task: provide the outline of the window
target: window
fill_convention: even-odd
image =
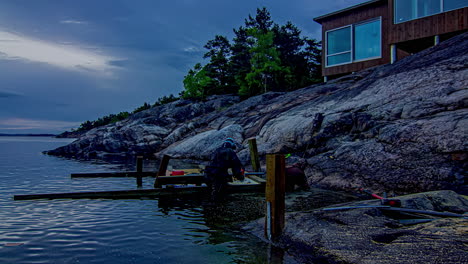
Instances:
[[[394,16],[395,23],[400,23],[412,20],[423,17],[429,16],[440,13],[444,11],[448,11],[468,6],[468,0],[395,0],[394,10],[395,18]]]
[[[468,1],[466,0],[444,0],[443,10],[446,11],[454,10],[457,9],[461,8],[466,7],[468,6]]]
[[[347,27],[327,32],[327,65],[331,65],[347,63],[351,62],[351,26],[347,26]]]
[[[381,47],[380,20],[371,22],[357,25],[354,28],[354,60],[361,60],[369,58],[377,57],[381,57]]]
[[[381,20],[379,19],[363,23],[343,27],[326,32],[326,66],[333,66],[350,63],[356,61],[380,57],[381,55]]]

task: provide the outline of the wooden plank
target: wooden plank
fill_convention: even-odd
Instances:
[[[161,161],[157,175],[160,176],[164,176],[166,175],[166,171],[169,163],[169,160],[172,158],[168,155],[164,155]]]
[[[158,176],[158,183],[160,186],[170,184],[200,184],[205,182],[205,179],[203,174],[193,174],[189,175],[171,176]]]
[[[389,207],[387,208],[380,208],[381,210],[392,211],[404,212],[411,213],[416,213],[421,214],[438,216],[443,217],[468,217],[467,215],[458,214],[449,212],[442,212],[427,210],[423,210],[413,209],[403,208]]]
[[[184,175],[193,174],[201,174],[201,169],[199,168],[194,168],[190,169],[172,169],[172,171],[183,171],[184,173]],[[160,175],[163,176],[165,175]]]
[[[257,176],[253,175],[246,175],[246,177],[251,179],[261,184],[265,184],[264,185],[266,184],[266,180]]]
[[[265,234],[268,240],[274,239],[280,235],[284,227],[285,217],[285,159],[284,155],[267,154],[267,180],[265,194],[266,192],[267,210],[265,228]]]
[[[140,187],[142,186],[142,177],[141,173],[143,172],[143,156],[137,156],[136,161],[136,170],[137,174],[136,178],[137,186]]]
[[[46,199],[78,199],[82,198],[91,199],[96,199],[100,198],[107,199],[121,199],[134,198],[151,197],[155,197],[176,195],[184,195],[191,194],[200,193],[205,191],[206,187],[202,186],[198,186],[196,187],[172,188],[146,189],[148,190],[133,190],[111,191],[87,192],[58,193],[42,194],[18,195],[14,195],[14,200],[23,200]]]
[[[94,173],[73,173],[71,174],[71,178],[98,178],[103,177],[101,178],[112,177],[136,177],[140,174],[143,177],[156,177],[157,173],[155,172],[142,172],[140,173],[132,171],[130,172],[114,172]]]
[[[153,185],[154,188],[159,188],[162,186],[159,182],[159,179],[157,179],[161,176],[165,176],[166,174],[166,173],[170,158],[172,158],[168,155],[164,155],[161,161],[157,175]]]
[[[247,141],[249,142],[249,146],[251,159],[252,166],[254,171],[256,172],[260,172],[260,164],[259,160],[258,151],[257,147],[256,138],[251,138]]]
[[[139,190],[104,191],[92,192],[82,192],[60,193],[38,194],[14,195],[14,200],[25,200],[48,199],[132,199],[165,197],[170,196],[179,197],[182,195],[201,194],[206,192],[206,186],[189,186],[191,187],[183,186],[185,187],[162,188]],[[264,192],[265,190],[264,185],[258,184],[236,184],[234,185],[228,184],[227,191],[230,193],[255,192]]]

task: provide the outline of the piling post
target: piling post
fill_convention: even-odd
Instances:
[[[138,187],[142,187],[142,181],[143,163],[143,156],[137,156],[136,161],[136,169],[137,173],[136,177],[137,185]]]
[[[158,176],[164,176],[166,175],[166,171],[169,163],[169,160],[172,158],[168,155],[163,155],[163,157],[161,161],[157,175],[154,184],[154,188],[156,188],[161,187],[158,182]]]
[[[265,235],[268,240],[272,240],[276,238],[281,234],[284,227],[285,219],[285,159],[284,155],[268,154],[266,157],[267,172],[266,195],[267,210],[265,220]]]
[[[248,138],[250,153],[252,166],[254,171],[256,172],[260,172],[260,165],[257,147],[256,138],[250,138],[249,140]]]

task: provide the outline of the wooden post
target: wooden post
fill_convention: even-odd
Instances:
[[[140,187],[142,186],[142,181],[143,163],[143,156],[137,156],[136,161],[136,168],[137,174],[136,176],[137,186]]]
[[[256,172],[260,172],[260,164],[258,154],[257,146],[256,142],[256,138],[251,138],[247,141],[249,141],[249,145],[251,160],[252,166],[254,171]]]
[[[280,235],[284,227],[285,219],[285,159],[284,155],[269,154],[266,156],[267,170],[266,197],[267,209],[265,220],[265,232],[266,238],[270,240],[274,239]]]
[[[169,163],[169,160],[172,158],[168,155],[164,155],[161,161],[159,168],[154,184],[154,188],[158,188],[161,187],[158,182],[158,176],[164,176],[166,175],[166,171]]]

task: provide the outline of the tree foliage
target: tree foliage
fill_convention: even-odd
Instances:
[[[214,94],[228,94],[237,93],[245,97],[256,95],[268,91],[287,91],[297,89],[320,81],[321,57],[320,43],[316,40],[301,36],[301,31],[289,21],[284,25],[279,25],[273,22],[270,14],[266,8],[258,9],[255,16],[250,15],[244,21],[244,25],[234,30],[234,37],[231,42],[224,36],[216,35],[214,39],[208,41],[204,47],[208,50],[203,57],[210,60],[203,66],[199,63],[189,71],[184,80],[184,98],[202,98]]]
[[[117,114],[112,114],[101,117],[96,120],[92,121],[88,120],[80,124],[80,126],[76,129],[72,129],[72,131],[81,132],[85,132],[95,128],[114,123],[123,120],[127,118],[131,115],[151,108],[151,107],[163,105],[180,99],[172,94],[168,96],[163,96],[158,99],[153,106],[146,102],[141,106],[140,106],[135,109],[130,113],[125,111]]]

